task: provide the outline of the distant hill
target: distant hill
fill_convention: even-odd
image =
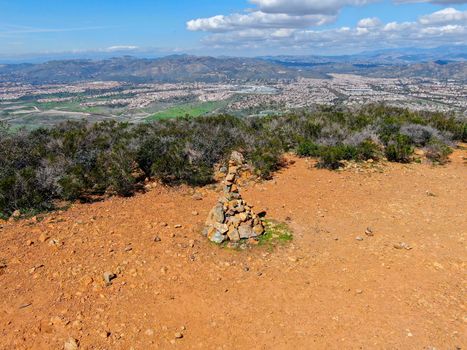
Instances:
[[[297,78],[300,74],[296,69],[292,69],[276,63],[264,60],[252,58],[225,58],[201,57],[180,55],[153,59],[140,59],[132,57],[125,57],[102,60],[71,60],[51,61],[46,63],[34,64],[4,65],[0,67],[0,81],[26,82],[35,84],[52,83],[62,83],[93,80],[108,80],[138,82],[193,82],[197,81],[210,82],[278,80],[288,80]],[[313,75],[310,71],[307,75]]]
[[[467,61],[467,46],[456,46],[453,45],[427,49],[411,48],[388,49],[364,52],[358,54],[334,56],[307,55],[301,56],[265,56],[260,58],[275,62],[282,62],[283,64],[308,66],[337,63],[368,64],[377,64],[382,65],[387,64],[391,65],[400,64],[404,64],[423,63],[437,61],[454,61],[458,62]]]
[[[310,71],[315,74],[346,73],[375,77],[394,78],[412,78],[416,77],[425,78],[434,78],[442,80],[453,79],[467,82],[467,46],[445,46],[429,49],[406,48],[402,49],[391,49],[360,53],[355,55],[329,56],[272,56],[262,57],[262,59],[278,64],[291,69],[297,69],[303,71]]]
[[[452,79],[467,82],[467,62],[454,62],[442,61],[422,63],[417,63],[409,65],[397,65],[375,68],[370,68],[365,72],[358,71],[359,74],[375,77],[392,78],[432,78],[442,80]]]
[[[288,81],[303,77],[328,78],[330,73],[342,73],[357,74],[366,76],[395,78],[414,77],[445,79],[454,79],[467,82],[467,63],[463,49],[447,49],[444,54],[439,50],[388,50],[349,56],[272,56],[257,58],[219,57],[221,58],[179,55],[148,59],[127,56],[102,60],[81,59],[77,60],[58,60],[35,64],[10,64],[0,65],[0,82],[16,82],[36,84],[69,83],[84,81],[108,80],[141,83],[150,82],[169,83],[192,82],[205,82],[216,83],[223,82],[236,83]]]
[[[463,61],[461,62],[437,60],[433,62],[394,64],[387,64],[366,62],[362,63],[355,62],[343,63],[313,63],[308,64],[304,63],[291,65],[288,63],[283,63],[289,67],[299,67],[303,70],[312,71],[315,75],[320,74],[341,73],[352,74],[378,78],[430,78],[442,80],[452,79],[464,82],[467,82],[467,62]]]

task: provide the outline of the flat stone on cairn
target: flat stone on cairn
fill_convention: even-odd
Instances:
[[[209,214],[205,224],[204,234],[213,242],[220,244],[225,241],[238,242],[242,239],[248,239],[257,237],[262,235],[265,231],[263,223],[259,217],[254,213],[251,207],[243,200],[236,183],[239,176],[239,171],[244,164],[244,157],[238,152],[233,152],[230,158],[228,172],[223,183],[223,193],[214,207]]]

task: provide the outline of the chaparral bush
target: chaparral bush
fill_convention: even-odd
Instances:
[[[154,121],[146,124],[69,122],[47,129],[11,131],[5,123],[0,123],[0,215],[7,216],[19,208],[22,212],[52,209],[56,200],[85,200],[92,196],[106,194],[130,195],[140,187],[145,178],[153,178],[169,184],[203,185],[212,182],[214,165],[226,162],[232,150],[240,150],[259,176],[267,178],[280,167],[282,154],[293,151],[301,156],[318,158],[318,166],[333,169],[339,168],[344,160],[364,161],[370,159],[378,160],[383,154],[392,162],[410,162],[415,147],[425,148],[428,158],[438,163],[445,163],[454,141],[467,141],[467,124],[465,118],[438,113],[416,112],[380,105],[371,105],[355,110],[342,107],[321,107],[298,113],[289,113],[278,116],[241,118],[225,115],[194,118],[187,117]]]

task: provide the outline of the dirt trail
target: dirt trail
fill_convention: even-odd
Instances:
[[[391,164],[381,173],[332,172],[310,168],[307,160],[297,159],[295,164],[277,174],[274,180],[243,189],[244,198],[258,208],[267,208],[269,218],[288,220],[295,233],[294,243],[271,252],[260,248],[244,252],[219,249],[199,235],[200,227],[217,197],[213,190],[203,188],[204,200],[194,200],[187,189],[170,190],[157,188],[146,194],[127,199],[117,198],[88,205],[75,205],[66,212],[52,214],[39,224],[30,222],[4,223],[0,233],[0,349],[61,349],[70,336],[80,341],[80,349],[450,349],[467,348],[467,334],[465,313],[467,206],[467,169],[464,159],[466,151],[455,151],[450,164],[443,167]],[[106,270],[118,274],[111,286],[105,286],[101,276]],[[400,242],[408,244],[412,249],[395,249]],[[374,237],[366,236],[365,229],[372,226]]]

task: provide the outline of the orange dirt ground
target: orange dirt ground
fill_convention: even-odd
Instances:
[[[148,193],[129,198],[113,198],[99,203],[74,205],[67,211],[50,214],[41,222],[22,221],[2,224],[0,231],[0,301],[0,349],[62,349],[69,338],[78,339],[81,349],[441,349],[467,348],[465,296],[466,286],[467,181],[466,152],[458,150],[452,156],[452,162],[445,166],[389,164],[379,173],[347,171],[335,172],[314,169],[303,159],[278,173],[273,180],[249,186],[243,190],[244,198],[258,209],[267,209],[269,218],[289,221],[295,233],[294,242],[271,251],[260,247],[245,251],[222,249],[210,243],[198,233],[218,194],[213,190],[205,187],[203,200],[195,200],[188,189],[168,189],[157,187]],[[102,276],[105,271],[118,273],[111,286],[105,286]],[[394,248],[401,242],[407,243],[412,250]],[[375,231],[372,238],[364,233],[369,225]]]

